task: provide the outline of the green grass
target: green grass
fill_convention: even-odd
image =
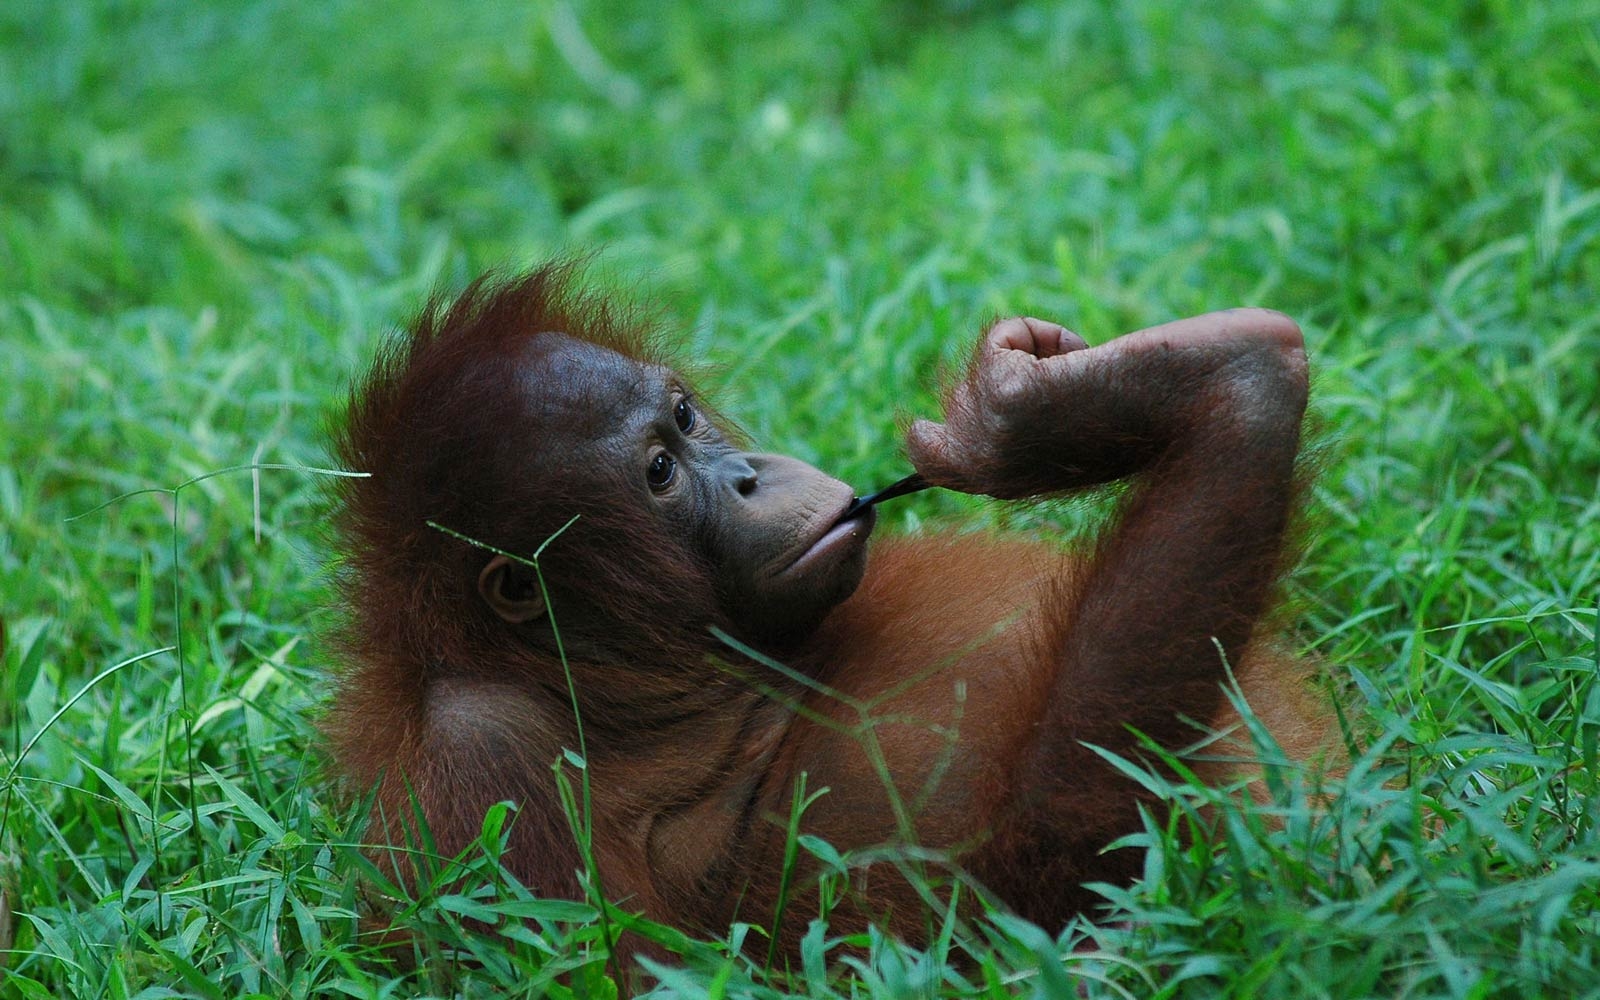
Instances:
[[[346,810],[326,793],[310,718],[326,690],[327,508],[319,475],[275,469],[198,476],[251,463],[325,466],[324,427],[349,374],[435,286],[456,287],[483,268],[600,247],[597,279],[654,301],[751,434],[866,487],[902,474],[896,420],[933,411],[932,381],[990,316],[1024,312],[1055,317],[1096,340],[1175,316],[1235,304],[1274,305],[1303,321],[1314,357],[1321,465],[1304,565],[1290,584],[1304,644],[1326,659],[1370,748],[1320,810],[1287,780],[1272,805],[1197,810],[1218,794],[1171,786],[1174,814],[1151,817],[1146,880],[1112,891],[1102,921],[1042,930],[999,915],[925,954],[880,937],[840,945],[818,930],[792,976],[765,975],[746,926],[708,943],[650,930],[674,957],[657,989],[668,996],[1064,996],[1246,997],[1600,996],[1600,838],[1595,801],[1600,706],[1600,3],[980,3],[688,4],[659,10],[612,2],[446,5],[54,3],[0,4],[0,696],[0,845],[18,919],[0,997],[611,995],[594,908],[528,897],[477,853],[484,893],[429,893],[399,912],[421,961],[391,965],[356,923],[367,879]],[[884,530],[997,524],[1039,534],[1077,529],[1086,514],[923,495],[886,511]],[[465,916],[502,922],[500,936],[463,931]]]

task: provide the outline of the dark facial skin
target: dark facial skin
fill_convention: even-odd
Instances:
[[[866,568],[866,541],[875,521],[874,510],[855,507],[852,488],[797,459],[775,454],[746,452],[730,441],[696,405],[691,391],[672,370],[639,362],[608,349],[553,332],[534,339],[524,366],[530,416],[548,438],[559,435],[563,445],[543,450],[561,456],[565,466],[605,471],[605,481],[628,483],[614,501],[640,504],[660,518],[710,568],[722,608],[739,631],[753,639],[776,640],[811,629],[830,609],[854,592]],[[533,581],[504,557],[488,559],[478,585],[485,600],[507,621],[526,621],[544,612]]]

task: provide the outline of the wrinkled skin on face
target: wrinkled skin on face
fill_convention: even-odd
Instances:
[[[540,449],[527,461],[534,476],[583,476],[600,489],[623,487],[612,503],[640,505],[709,570],[720,607],[739,632],[756,641],[777,641],[806,632],[858,587],[866,566],[866,543],[876,516],[870,508],[845,517],[854,495],[851,487],[798,460],[783,455],[747,452],[725,435],[675,372],[557,332],[534,337],[521,367],[529,420],[539,430]],[[539,617],[545,611],[532,573],[499,555],[487,559],[478,583],[483,598],[503,618],[517,623]]]

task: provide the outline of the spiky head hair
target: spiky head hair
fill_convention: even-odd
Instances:
[[[643,511],[618,470],[588,468],[581,454],[564,454],[529,430],[527,357],[540,336],[560,332],[647,363],[664,363],[665,355],[650,323],[638,311],[577,289],[578,265],[563,260],[515,277],[485,276],[449,302],[435,297],[409,327],[392,337],[351,391],[344,418],[334,432],[335,453],[344,467],[368,476],[337,480],[335,529],[344,557],[339,581],[348,615],[341,637],[347,655],[359,661],[386,661],[425,673],[439,665],[458,673],[473,670],[473,662],[440,663],[448,657],[478,662],[484,669],[501,669],[491,651],[511,640],[476,596],[477,571],[491,555],[460,536],[525,556],[577,516],[540,563],[546,578],[574,606],[603,608],[610,619],[638,627],[637,643],[665,642],[680,630],[661,613],[663,594],[671,594],[686,621],[715,614],[703,569]],[[542,457],[545,474],[530,482],[529,456]]]

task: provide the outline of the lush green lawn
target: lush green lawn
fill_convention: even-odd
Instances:
[[[1289,781],[1273,808],[1224,806],[1207,822],[1191,814],[1206,793],[1174,791],[1182,819],[1151,825],[1148,876],[1095,924],[1039,929],[1006,919],[961,929],[947,951],[815,947],[791,977],[768,976],[722,942],[686,943],[660,989],[686,995],[1062,995],[1076,976],[1086,996],[1600,996],[1600,838],[1594,794],[1600,729],[1600,2],[1324,3],[858,3],[783,15],[777,5],[549,3],[487,6],[318,4],[22,3],[0,4],[0,722],[0,833],[18,926],[0,997],[606,994],[593,915],[499,895],[505,913],[555,915],[491,938],[459,929],[485,900],[426,898],[399,918],[419,930],[420,970],[385,963],[353,920],[363,879],[348,819],[320,781],[311,713],[325,691],[326,483],[309,471],[223,471],[254,462],[316,467],[347,375],[428,293],[494,265],[601,247],[596,278],[655,301],[753,436],[867,486],[901,474],[896,415],[932,413],[931,379],[989,316],[1021,312],[1056,317],[1094,340],[1178,315],[1241,303],[1276,306],[1303,321],[1314,357],[1321,466],[1304,565],[1290,585],[1304,644],[1326,658],[1367,752],[1319,810]],[[926,495],[885,512],[887,531],[938,521],[1048,533],[1082,524],[1084,509],[1019,509]]]

